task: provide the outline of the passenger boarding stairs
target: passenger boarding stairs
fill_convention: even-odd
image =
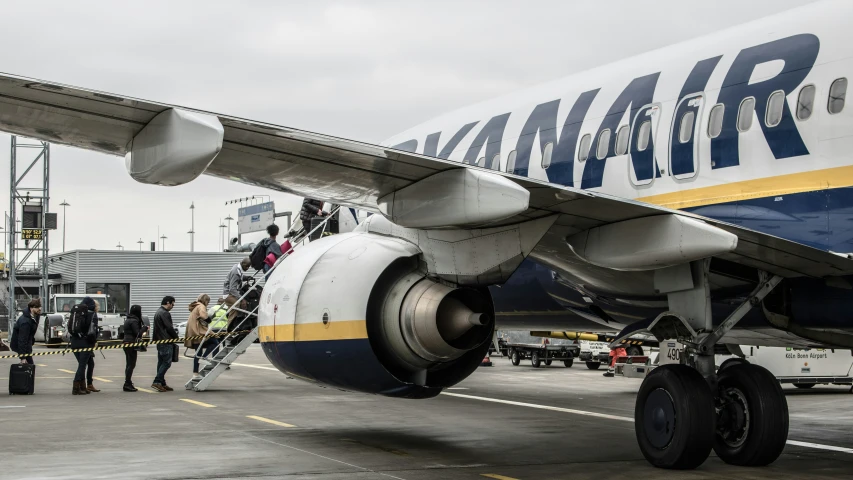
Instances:
[[[244,315],[235,327],[230,328],[231,332],[220,339],[220,343],[210,354],[207,358],[198,357],[202,349],[197,349],[195,354],[192,358],[199,358],[201,364],[207,363],[199,371],[199,378],[192,378],[185,385],[185,389],[199,392],[204,391],[245,352],[258,338],[257,326],[247,333],[241,328],[243,324],[252,325],[246,321],[253,316],[257,317],[258,306],[250,311],[245,310],[238,307],[241,303],[250,293],[259,288],[260,283],[256,281],[230,308]],[[327,224],[338,211],[340,207],[338,207],[320,223],[308,232],[305,228],[291,240],[292,249],[281,256],[267,273],[274,271],[284,259],[294,252],[297,247],[302,245],[314,232],[320,229],[324,232]],[[264,275],[262,270],[256,272],[251,278],[255,279],[259,275]],[[209,331],[202,340],[201,345],[208,339]]]

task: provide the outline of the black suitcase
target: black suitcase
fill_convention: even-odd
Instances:
[[[9,383],[9,394],[32,395],[34,391],[35,365],[29,364],[13,364],[10,366]]]

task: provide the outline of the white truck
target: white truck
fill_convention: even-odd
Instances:
[[[103,294],[57,294],[52,296],[39,322],[34,341],[49,344],[58,344],[63,343],[70,311],[72,307],[82,302],[83,298],[90,297],[99,305],[99,326],[101,327],[100,340],[114,340],[121,339],[124,317],[114,312],[108,312],[108,296]]]

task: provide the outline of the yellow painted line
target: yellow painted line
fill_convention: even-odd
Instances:
[[[46,367],[49,365],[43,364],[36,364],[37,366],[42,367]]]
[[[106,379],[107,378],[92,376],[93,380],[96,380],[107,383],[111,383],[114,381],[110,380]]]
[[[202,407],[209,408],[214,408],[217,406],[210,404],[190,399],[182,398],[179,400],[189,403],[197,405]]]
[[[294,425],[269,419],[258,416],[250,415],[245,418],[248,418],[259,421],[282,427],[289,428],[296,428],[296,426]]]
[[[490,478],[498,480],[518,480],[518,479],[511,477],[501,475],[497,474],[481,474],[482,477]]]
[[[327,340],[367,339],[366,320],[332,320],[327,325],[321,322],[298,324],[270,325],[260,326],[258,334],[262,342],[322,341]]]
[[[76,372],[74,371],[69,370],[65,369],[56,369],[59,371],[71,374],[76,374]]]
[[[147,393],[159,393],[155,391],[141,387],[136,387],[138,390]]]
[[[833,188],[840,188],[853,186],[853,166],[845,166],[799,173],[782,175],[738,182],[734,182],[682,191],[636,198],[637,200],[647,203],[655,204],[674,209],[680,209],[713,204],[731,202],[740,200],[807,192]]]

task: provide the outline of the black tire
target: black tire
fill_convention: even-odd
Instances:
[[[573,359],[568,359],[563,361],[565,367],[567,368],[571,368],[573,364]]]
[[[709,455],[714,442],[715,414],[713,394],[702,376],[694,369],[685,365],[672,364],[657,367],[644,380],[638,393],[635,408],[635,432],[640,449],[647,460],[655,467],[673,469],[694,469],[703,463]]]
[[[601,363],[597,361],[587,361],[586,364],[587,368],[591,370],[597,370],[601,367]]]
[[[516,350],[512,350],[510,354],[510,357],[512,365],[517,366],[520,364],[520,358],[518,353]]]
[[[630,346],[626,348],[626,352],[628,356],[643,356],[644,354],[643,348],[640,346],[633,345],[635,346]]]
[[[788,437],[789,419],[787,402],[778,380],[766,369],[756,365],[743,364],[730,366],[718,376],[718,398],[728,400],[723,406],[718,419],[717,435],[715,436],[714,449],[718,456],[727,463],[740,466],[765,466],[775,461],[784,449]]]
[[[797,388],[804,389],[808,389],[812,388],[817,384],[813,383],[798,383],[800,384],[795,384],[793,385]]]
[[[544,362],[546,366],[550,366],[552,363],[552,359],[546,359]]]
[[[737,357],[731,358],[726,360],[721,364],[717,370],[718,374],[724,370],[735,365],[749,365],[749,362],[742,358]]]
[[[531,362],[533,367],[538,369],[541,365],[541,360],[538,352],[533,352],[531,356]]]

